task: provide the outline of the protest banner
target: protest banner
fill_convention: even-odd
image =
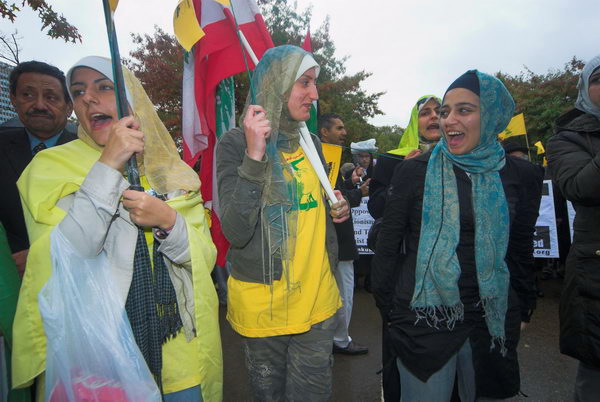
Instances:
[[[552,180],[544,180],[543,184],[542,197],[540,205],[539,216],[536,223],[533,244],[534,249],[533,254],[535,258],[559,258],[558,243],[558,238],[554,205]]]
[[[359,254],[364,255],[374,254],[367,246],[368,233],[374,222],[374,218],[370,214],[367,207],[367,203],[370,197],[363,197],[359,206],[355,208],[352,208],[352,216],[354,227],[356,243]]]
[[[569,223],[570,237],[571,243],[573,242],[573,238],[574,226],[573,226],[576,213],[574,208],[572,202],[567,200],[567,204],[568,218]]]

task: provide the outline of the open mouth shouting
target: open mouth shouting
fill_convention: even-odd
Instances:
[[[102,113],[94,113],[89,116],[90,123],[92,130],[100,130],[108,126],[111,124],[113,119],[112,116],[107,115]]]
[[[465,138],[465,136],[464,132],[456,131],[451,131],[446,133],[446,139],[449,147],[451,148],[455,148],[460,146],[463,142]]]
[[[437,132],[438,131],[440,127],[438,123],[431,123],[433,124],[429,124],[426,128],[426,131],[435,132]]]

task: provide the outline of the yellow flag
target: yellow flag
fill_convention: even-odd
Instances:
[[[217,2],[225,6],[231,6],[231,4],[230,0],[214,0]]]
[[[328,177],[333,188],[335,186],[337,179],[340,166],[342,151],[342,147],[336,145],[322,143],[322,149],[324,157],[329,169]]]
[[[118,1],[120,0],[109,0],[109,6],[112,12],[113,10],[113,13],[116,9],[118,5]]]
[[[174,31],[176,37],[181,46],[187,51],[190,51],[194,44],[204,36],[205,34],[199,23],[191,0],[180,0],[175,10],[173,19]]]
[[[525,125],[524,116],[522,112],[512,118],[507,127],[503,132],[499,134],[500,139],[503,140],[510,137],[524,135],[526,134],[526,129]]]
[[[533,145],[537,148],[537,155],[540,155],[545,153],[545,150],[540,140]]]

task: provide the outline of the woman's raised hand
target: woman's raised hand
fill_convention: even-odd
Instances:
[[[256,105],[249,105],[246,115],[243,121],[244,129],[247,145],[247,153],[250,158],[259,161],[263,159],[266,149],[266,141],[271,132],[270,122],[266,117],[266,111],[262,106]]]
[[[139,130],[140,126],[133,116],[127,116],[112,125],[110,135],[101,155],[99,161],[117,170],[122,170],[126,162],[134,153],[141,154],[144,149],[144,134]]]

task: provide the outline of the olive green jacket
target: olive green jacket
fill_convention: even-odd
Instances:
[[[273,280],[279,280],[282,275],[282,264],[280,258],[269,255],[265,234],[261,232],[261,199],[267,164],[266,160],[258,161],[251,159],[246,153],[246,140],[243,131],[235,127],[221,137],[217,146],[216,157],[220,218],[223,232],[230,243],[230,247],[227,258],[232,267],[232,275],[235,279],[247,282],[271,284]],[[326,247],[332,272],[336,268],[338,260],[338,247],[337,238],[333,222],[329,214],[329,203],[324,199],[327,213],[326,230]],[[320,140],[313,135],[312,137],[322,162],[326,168]],[[270,257],[274,268],[272,276],[263,268],[268,262]]]

